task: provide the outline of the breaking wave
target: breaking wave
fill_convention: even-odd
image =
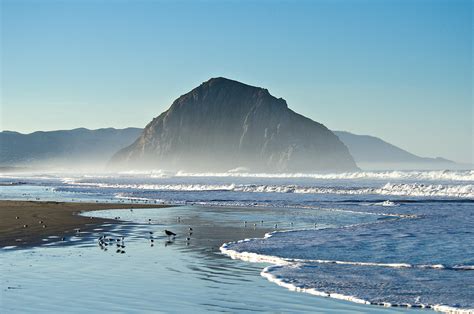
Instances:
[[[459,171],[449,170],[442,170],[438,171],[369,171],[349,172],[332,174],[304,173],[254,173],[233,171],[217,173],[196,173],[180,172],[176,173],[176,176],[183,177],[239,177],[262,178],[306,178],[319,179],[336,180],[369,179],[394,180],[416,180],[439,181],[474,181],[474,170]]]
[[[462,185],[421,184],[417,183],[388,183],[379,188],[365,187],[367,188],[327,187],[288,185],[243,184],[125,184],[95,183],[77,182],[73,180],[65,180],[64,182],[71,185],[102,188],[130,189],[143,190],[168,191],[228,191],[254,193],[284,193],[317,194],[366,195],[367,194],[424,197],[442,197],[465,198],[474,198],[474,184]],[[386,203],[386,207],[394,204]]]

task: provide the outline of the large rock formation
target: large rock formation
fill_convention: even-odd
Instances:
[[[119,151],[111,160],[111,166],[115,168],[157,168],[171,170],[200,171],[224,171],[240,167],[244,167],[250,171],[281,172],[340,171],[355,170],[357,167],[346,146],[328,129],[323,125],[296,113],[289,109],[284,99],[274,97],[265,89],[251,86],[235,81],[223,78],[213,78],[174,101],[170,108],[149,123],[140,136],[133,144]]]

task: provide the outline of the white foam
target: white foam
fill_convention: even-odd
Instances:
[[[474,170],[458,171],[445,170],[435,171],[364,171],[327,174],[315,173],[257,173],[243,172],[246,168],[236,168],[241,171],[232,171],[216,173],[198,173],[180,172],[176,173],[176,176],[185,177],[242,177],[265,178],[311,178],[316,179],[339,180],[365,179],[400,180],[426,180],[449,181],[474,181]]]
[[[369,194],[426,197],[445,197],[468,198],[474,198],[474,185],[437,185],[413,183],[401,183],[397,184],[387,183],[383,186],[379,188],[344,188],[285,185],[244,184],[113,184],[104,182],[94,183],[79,182],[72,180],[66,179],[62,182],[72,185],[105,188],[169,191],[226,191],[256,193],[286,193],[309,194],[336,194],[359,195]]]
[[[271,274],[271,270],[277,267],[299,267],[307,263],[334,264],[381,267],[400,268],[419,268],[444,269],[453,269],[474,270],[474,265],[459,265],[448,268],[441,264],[427,265],[414,265],[406,263],[383,263],[342,261],[332,260],[294,259],[281,258],[276,256],[266,255],[250,252],[240,252],[230,248],[233,244],[237,244],[251,241],[259,239],[247,239],[226,243],[220,247],[220,251],[231,258],[256,263],[268,263],[273,265],[264,268],[261,273],[261,276],[274,283],[293,291],[306,293],[322,297],[326,297],[368,305],[379,305],[387,307],[413,307],[430,308],[436,311],[452,314],[474,314],[474,309],[463,309],[439,304],[435,305],[423,304],[393,304],[385,302],[381,303],[375,303],[353,296],[323,291],[319,291],[313,288],[300,287],[295,284],[284,281],[282,278]],[[284,232],[293,232],[291,231],[276,231],[265,234],[264,239],[268,239],[277,233]]]

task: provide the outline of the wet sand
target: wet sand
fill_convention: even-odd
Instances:
[[[168,207],[167,205],[147,204],[124,204],[100,203],[47,202],[31,201],[18,201],[0,200],[0,248],[8,246],[29,247],[37,245],[42,243],[42,239],[51,236],[66,237],[75,234],[77,227],[83,231],[87,231],[91,230],[97,226],[108,222],[119,223],[119,221],[112,219],[90,218],[77,215],[84,211],[129,208],[153,208]]]

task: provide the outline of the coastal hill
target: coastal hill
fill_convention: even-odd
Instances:
[[[385,169],[398,169],[402,170],[419,169],[443,169],[457,167],[463,168],[452,161],[440,157],[434,158],[421,157],[411,153],[387,142],[377,137],[366,135],[358,135],[343,131],[333,131],[348,148],[350,152],[359,166],[364,169],[380,170]]]
[[[25,134],[9,131],[0,132],[0,167],[44,166],[49,165],[72,168],[78,165],[95,163],[103,167],[118,150],[132,144],[142,133],[143,129],[137,128],[115,129],[111,128],[94,130],[81,128],[72,130],[50,131],[44,131]],[[382,170],[393,169],[442,169],[463,168],[462,166],[444,158],[432,158],[420,157],[387,142],[377,137],[365,135],[358,135],[343,131],[333,131],[348,148],[357,165],[363,169],[368,170],[378,169]]]
[[[170,108],[151,121],[133,144],[119,151],[111,160],[111,167],[116,168],[157,168],[173,170],[202,171],[224,171],[236,168],[244,168],[250,171],[279,172],[324,171],[349,171],[358,169],[346,146],[340,141],[338,137],[323,125],[296,113],[289,109],[284,99],[274,97],[265,89],[248,85],[224,78],[213,78],[175,100]]]
[[[130,144],[138,137],[142,130],[138,128],[115,129],[111,128],[106,128],[95,130],[91,130],[83,128],[70,130],[48,131],[46,132],[40,131],[29,134],[25,134],[9,131],[0,132],[0,166],[5,167],[60,167],[75,168],[79,167],[96,168],[103,168],[116,151]]]

